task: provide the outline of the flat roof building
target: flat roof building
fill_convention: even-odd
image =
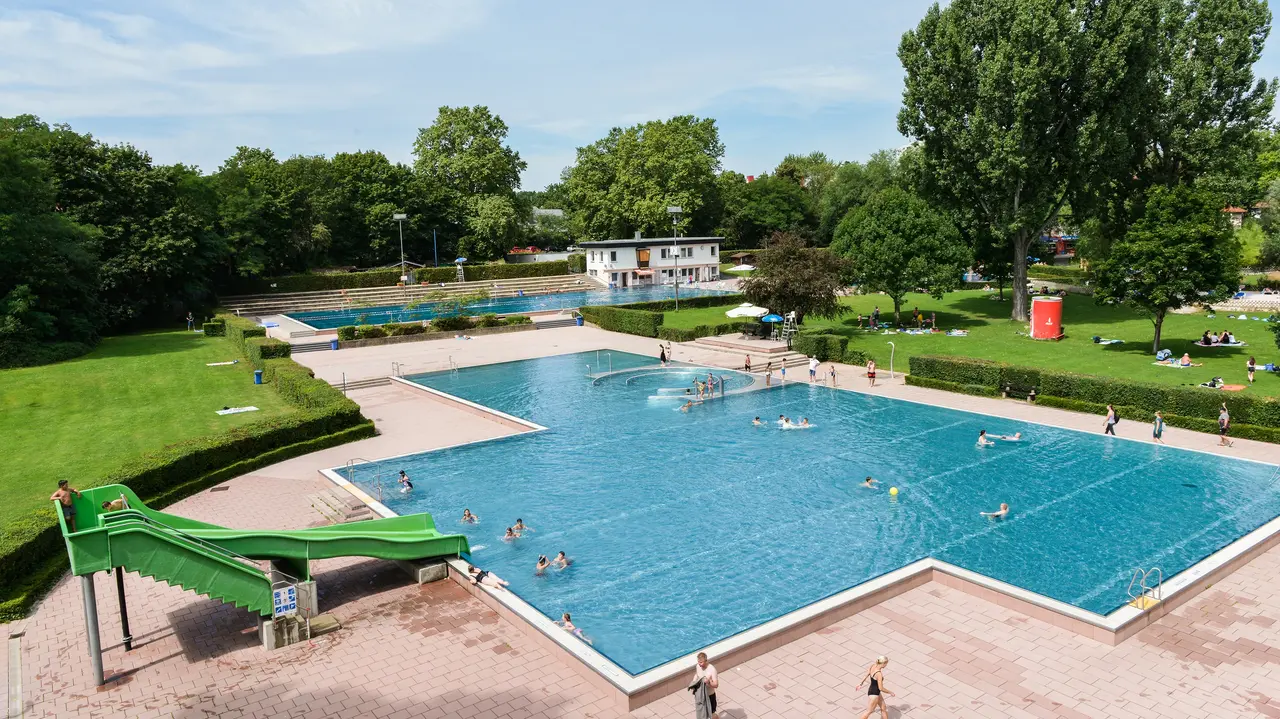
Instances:
[[[719,278],[720,250],[721,237],[648,238],[636,237],[627,239],[580,242],[578,247],[587,254],[587,275],[603,283],[614,287],[711,281]]]

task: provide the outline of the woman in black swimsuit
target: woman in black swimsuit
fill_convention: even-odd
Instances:
[[[881,655],[870,668],[869,667],[863,680],[859,683],[858,688],[869,679],[870,683],[868,691],[868,707],[860,719],[868,719],[872,713],[878,709],[882,717],[888,718],[887,708],[882,695],[895,696],[894,692],[887,689],[882,672],[883,668],[888,665],[888,659]]]

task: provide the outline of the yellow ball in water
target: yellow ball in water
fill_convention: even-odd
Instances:
[[[892,496],[896,496],[898,493],[898,488],[896,487],[891,487],[889,490],[889,494]]]

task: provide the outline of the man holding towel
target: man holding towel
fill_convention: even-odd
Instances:
[[[709,663],[707,654],[701,651],[697,656],[697,661],[694,680],[688,688],[693,694],[697,719],[718,719],[716,691],[719,685],[717,671],[713,665]]]

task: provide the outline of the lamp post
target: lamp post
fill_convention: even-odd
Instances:
[[[678,225],[679,217],[682,212],[682,208],[678,206],[667,206],[667,212],[671,215],[673,228],[673,258],[674,262],[673,277],[673,283],[675,290],[675,311],[679,312],[679,290],[680,278],[678,272],[678,260],[679,256],[678,235]]]
[[[403,221],[407,219],[407,214],[403,213],[394,213],[393,220],[397,221],[399,226],[400,253],[401,275],[401,281],[407,289],[407,279],[405,257],[403,245]]]

